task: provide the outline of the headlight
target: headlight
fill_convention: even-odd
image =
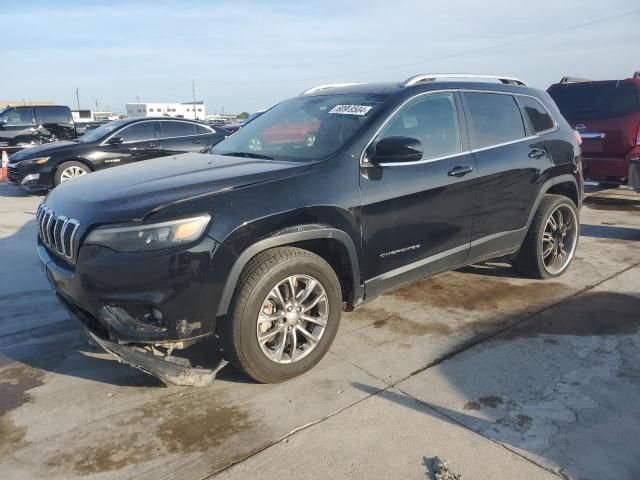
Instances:
[[[39,157],[31,159],[24,160],[20,162],[24,165],[40,165],[45,163],[52,157],[46,156],[44,157]]]
[[[210,220],[210,215],[205,214],[199,216],[183,219],[152,224],[116,227],[99,227],[90,233],[84,243],[104,246],[120,252],[138,252],[156,250],[175,246],[196,240],[202,235]]]

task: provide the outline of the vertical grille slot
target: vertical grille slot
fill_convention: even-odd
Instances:
[[[75,237],[80,224],[77,220],[68,218],[62,215],[56,216],[53,210],[48,208],[46,204],[41,203],[36,212],[36,218],[38,235],[44,244],[51,250],[57,254],[67,259],[73,263],[75,259]]]

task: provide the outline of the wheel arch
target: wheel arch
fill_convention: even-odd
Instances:
[[[582,193],[574,176],[570,174],[563,174],[549,179],[541,186],[534,205],[529,214],[525,231],[528,230],[542,200],[546,194],[556,194],[565,196],[571,199],[576,205],[580,209],[582,202]]]
[[[221,316],[227,313],[240,276],[247,263],[259,253],[272,248],[284,246],[294,246],[305,249],[317,254],[330,264],[339,278],[343,292],[343,299],[349,308],[361,302],[365,291],[361,283],[358,255],[352,239],[347,233],[339,229],[323,225],[312,224],[287,228],[267,238],[258,241],[249,246],[238,256],[229,273],[219,303],[217,316]]]
[[[77,162],[81,163],[87,167],[91,172],[95,171],[94,166],[86,159],[82,157],[68,157],[58,161],[56,166],[53,172],[54,177],[62,165],[68,162]]]

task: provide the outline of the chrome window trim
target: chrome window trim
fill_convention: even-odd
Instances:
[[[491,149],[518,143],[534,139],[539,138],[539,135],[531,135],[526,137],[515,140],[504,142],[498,144],[494,144],[484,147],[473,149],[471,149],[471,153],[479,152]]]
[[[187,123],[195,126],[200,125],[211,130],[210,134],[211,133],[213,134],[218,133],[212,128],[207,125],[195,122],[170,119],[157,119],[151,120],[144,120],[125,126],[113,133],[100,144],[100,146],[105,146],[107,141],[109,140],[118,133],[123,131],[132,126],[143,123],[158,122],[170,122]],[[195,137],[208,134],[192,134],[194,135],[189,135],[169,137],[160,137],[151,139],[132,141],[134,142],[123,142],[118,145],[121,145],[142,142],[146,141],[159,140],[167,140],[179,138],[184,138]]]
[[[603,139],[606,137],[606,133],[602,132],[589,132],[581,133],[579,132],[582,139]]]
[[[420,160],[413,162],[381,163],[377,165],[386,167],[393,166],[414,165],[433,162],[467,154],[504,146],[511,144],[538,138],[543,135],[559,130],[559,125],[555,118],[541,101],[534,96],[527,94],[478,89],[453,89],[431,90],[427,92],[421,92],[409,98],[403,102],[393,111],[376,131],[364,148],[360,156],[360,167],[369,167],[374,165],[364,159],[367,150],[389,121],[408,103],[417,98],[428,95],[438,93],[449,93],[462,92],[485,93],[515,96],[517,95],[533,99],[540,104],[549,115],[554,123],[554,128],[543,131],[518,139],[475,149],[471,148],[467,151],[445,156]],[[517,109],[521,110],[519,104]]]

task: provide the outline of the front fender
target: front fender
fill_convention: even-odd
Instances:
[[[354,291],[353,298],[353,304],[358,303],[362,300],[364,293],[361,283],[358,256],[355,246],[350,236],[344,231],[324,225],[311,224],[290,227],[275,233],[271,236],[250,245],[238,256],[229,273],[220,299],[217,316],[225,315],[228,311],[239,277],[249,260],[259,253],[265,250],[308,240],[329,239],[337,240],[346,248],[349,258]]]

